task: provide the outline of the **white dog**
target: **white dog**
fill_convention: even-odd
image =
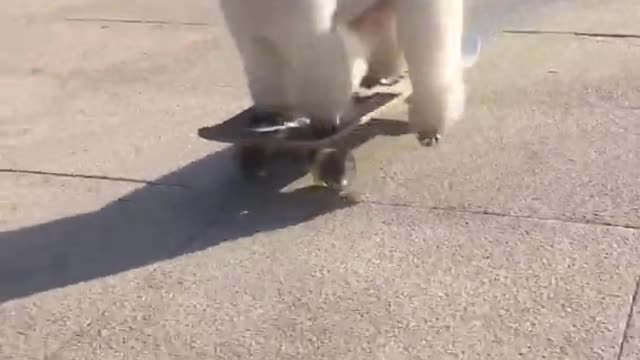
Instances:
[[[252,97],[259,116],[284,107],[300,112],[311,119],[313,126],[322,129],[334,129],[355,90],[363,79],[391,80],[399,74],[405,62],[413,89],[410,103],[409,124],[423,144],[430,145],[438,140],[446,125],[460,118],[465,108],[465,90],[461,49],[463,32],[463,0],[221,0],[221,7],[242,59]]]

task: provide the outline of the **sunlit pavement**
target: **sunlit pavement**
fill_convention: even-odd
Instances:
[[[0,19],[0,290],[0,359],[640,359],[640,307],[633,307],[640,271],[640,40],[640,1],[560,1],[514,6],[515,1],[474,1],[472,29],[496,30],[486,42],[479,62],[469,73],[469,109],[465,119],[451,128],[437,148],[424,149],[394,121],[379,121],[377,135],[356,149],[360,202],[355,205],[308,186],[309,179],[286,174],[257,185],[241,181],[228,146],[196,138],[197,128],[227,119],[250,105],[236,54],[214,2],[200,0],[143,2],[70,0],[7,0]],[[507,12],[512,16],[500,24],[491,22]]]

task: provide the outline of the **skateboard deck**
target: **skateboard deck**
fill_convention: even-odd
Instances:
[[[293,148],[307,148],[312,149],[330,147],[334,145],[356,128],[365,123],[388,108],[405,100],[411,94],[409,79],[405,76],[396,83],[388,86],[378,86],[362,94],[355,94],[336,131],[333,135],[319,138],[313,135],[308,125],[309,121],[305,118],[292,119],[293,121],[270,127],[256,127],[251,124],[251,109],[246,110],[230,119],[216,125],[200,128],[197,133],[202,139],[241,145],[256,145]]]
[[[198,133],[199,137],[207,140],[240,145],[254,145],[271,147],[316,149],[332,147],[355,129],[392,107],[406,100],[411,93],[411,84],[406,72],[396,83],[389,85],[378,85],[361,93],[355,94],[335,133],[329,136],[319,138],[310,131],[309,120],[303,117],[277,125],[257,127],[251,123],[252,109],[248,109],[230,119],[216,125],[199,128]],[[469,41],[465,41],[463,49],[463,63],[466,69],[472,67],[478,59],[481,46],[480,38],[475,38],[469,47]]]

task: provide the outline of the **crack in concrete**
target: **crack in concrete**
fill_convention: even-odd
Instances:
[[[456,207],[423,206],[411,204],[391,203],[373,200],[363,200],[362,203],[367,203],[373,205],[392,207],[399,207],[426,210],[438,211],[462,214],[479,215],[499,217],[503,218],[520,219],[533,221],[556,222],[568,224],[598,226],[608,227],[636,231],[640,231],[640,225],[624,224],[618,224],[606,221],[584,220],[567,217],[549,217],[515,214],[511,214],[488,210],[461,209]]]
[[[186,26],[207,27],[211,25],[209,23],[201,22],[192,22],[174,21],[158,20],[136,19],[109,18],[65,18],[65,21],[74,22],[101,22],[114,23],[133,24],[156,25],[173,25]]]
[[[581,37],[609,38],[631,38],[640,39],[640,34],[626,33],[587,32],[569,31],[541,30],[526,30],[512,29],[503,30],[503,33],[512,34],[540,35],[569,35]]]
[[[602,221],[564,217],[546,217],[530,215],[502,213],[497,211],[485,210],[463,209],[455,207],[424,206],[412,204],[394,203],[365,199],[363,199],[359,202],[367,204],[391,207],[399,207],[467,214],[478,215],[493,216],[506,218],[521,219],[536,221],[557,222],[570,224],[600,226],[631,230],[640,231],[640,225],[614,223],[609,221]],[[4,168],[0,168],[0,174],[5,173],[25,175],[35,175],[87,180],[94,180],[120,182],[140,184],[151,186],[176,188],[186,190],[194,190],[189,185],[177,183],[169,183],[140,179],[99,175],[50,172],[33,170]]]
[[[57,177],[65,178],[97,180],[119,182],[142,184],[151,186],[179,188],[184,189],[190,189],[190,187],[186,185],[177,183],[167,183],[148,180],[122,177],[117,177],[101,175],[83,174],[52,172],[20,169],[4,168],[0,168],[0,174],[5,173],[23,175],[33,175]]]
[[[640,290],[640,277],[638,277],[636,281],[636,285],[631,300],[630,308],[627,317],[621,341],[620,340],[619,351],[617,355],[617,360],[622,360],[622,356],[624,355],[624,346],[628,337],[628,333],[632,322],[635,309],[635,303],[639,300]]]

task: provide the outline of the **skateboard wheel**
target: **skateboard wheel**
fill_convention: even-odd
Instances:
[[[244,177],[252,179],[251,178],[261,177],[266,175],[267,152],[264,147],[253,145],[245,145],[238,148],[236,153],[238,165]]]
[[[351,152],[343,150],[331,149],[318,150],[312,169],[312,174],[315,182],[320,183],[334,190],[340,191],[344,190],[351,185],[356,174],[356,170],[355,159]]]

